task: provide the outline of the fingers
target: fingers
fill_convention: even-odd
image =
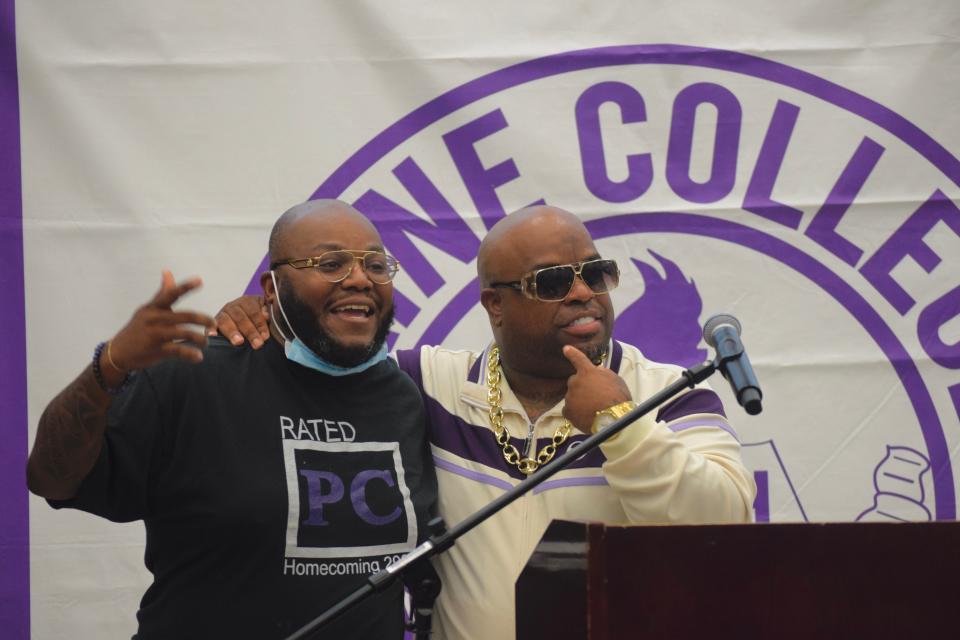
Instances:
[[[261,337],[264,341],[269,338],[268,313],[264,298],[260,296],[249,295],[241,297],[238,301],[240,306],[255,326]],[[252,341],[252,337],[247,333],[247,338]]]
[[[244,296],[227,304],[216,316],[217,327],[222,335],[226,336],[234,345],[241,345],[245,338],[255,349],[260,347],[269,335],[266,319],[263,314],[258,296]]]
[[[214,335],[218,332],[229,340],[234,344],[238,345],[242,343],[243,339],[234,320],[230,316],[226,309],[222,309],[215,315],[216,329],[210,333]]]
[[[209,329],[211,328],[216,329],[216,324],[213,318],[205,314],[191,311],[172,311],[165,315],[163,319],[166,322],[172,324],[191,324],[200,326]]]
[[[270,329],[267,325],[267,308],[261,296],[243,296],[237,300],[237,309],[234,318],[237,322],[237,327],[255,349],[259,348],[263,341],[270,337]],[[237,318],[242,311],[245,317]]]
[[[162,270],[161,277],[161,291],[171,289],[175,287],[176,285],[172,272],[169,270]]]
[[[153,310],[152,317],[147,316],[146,327],[153,339],[159,343],[178,342],[192,343],[198,348],[204,348],[207,344],[207,337],[205,331],[197,331],[190,328],[191,324],[205,328],[214,327],[214,319],[204,314],[192,311],[179,311]]]
[[[150,305],[146,305],[138,310],[137,315],[140,319],[140,323],[145,329],[184,325],[196,325],[205,329],[215,326],[215,320],[208,315],[198,312],[189,310],[175,311],[163,308],[157,308]]]
[[[596,367],[585,354],[578,349],[569,345],[565,345],[562,350],[563,354],[574,367],[578,373],[593,369],[597,368]]]
[[[177,326],[158,331],[154,337],[164,346],[168,343],[188,343],[193,345],[197,348],[203,348],[207,346],[207,337],[204,333],[191,330],[185,327]]]
[[[174,281],[172,273],[165,269],[162,273],[162,279],[161,288],[150,302],[150,306],[155,306],[163,308],[168,308],[181,297],[190,291],[201,286],[203,281],[199,278],[191,278],[178,284]]]

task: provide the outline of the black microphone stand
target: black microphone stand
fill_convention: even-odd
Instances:
[[[457,539],[528,492],[613,436],[641,417],[681,392],[705,380],[726,364],[720,358],[683,371],[681,378],[639,404],[631,411],[609,426],[584,440],[581,445],[565,452],[506,492],[447,531],[438,517],[431,522],[431,537],[389,567],[367,577],[366,583],[290,636],[285,640],[307,640],[322,626],[376,591],[384,589],[400,577],[409,587],[412,583],[408,578],[411,573],[419,570],[424,576],[423,581],[436,580],[436,573],[425,571],[423,565],[452,546]],[[429,640],[429,625],[418,624],[416,635],[417,640]],[[440,592],[438,579],[434,585],[426,585],[422,590],[428,593],[434,590],[433,599]],[[427,606],[420,606],[425,611],[432,610],[432,598]]]

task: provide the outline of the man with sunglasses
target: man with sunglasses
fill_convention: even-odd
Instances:
[[[392,281],[399,264],[385,253],[375,227],[357,211],[338,201],[315,201],[296,206],[279,218],[269,238],[270,269],[261,276],[273,339],[257,351],[207,337],[187,325],[213,326],[209,316],[170,308],[180,297],[201,284],[196,278],[179,284],[165,271],[161,290],[113,338],[96,347],[93,363],[50,404],[41,418],[28,466],[28,487],[56,507],[77,508],[116,521],[144,520],[146,530],[145,562],[155,578],[141,601],[137,640],[160,638],[285,638],[361,585],[369,573],[385,567],[426,537],[427,521],[436,501],[436,480],[429,458],[423,404],[415,386],[386,355],[385,339],[393,317]],[[375,640],[403,638],[403,588],[396,585],[376,594],[324,629],[322,637]]]
[[[495,225],[483,241],[477,258],[481,301],[489,317],[494,339],[482,352],[454,351],[435,346],[397,353],[399,364],[415,379],[427,404],[432,448],[440,489],[440,514],[451,524],[461,521],[549,461],[630,410],[634,400],[645,399],[679,378],[681,368],[649,361],[635,348],[611,339],[614,314],[609,293],[620,281],[616,263],[600,257],[586,228],[575,215],[553,207],[536,206],[513,213]],[[514,583],[551,519],[593,520],[617,524],[654,523],[748,522],[755,490],[752,476],[741,462],[739,442],[724,416],[720,400],[706,385],[687,392],[631,426],[459,540],[435,563],[443,581],[433,627],[438,639],[500,640],[514,636]],[[234,315],[248,338],[257,336],[255,325],[239,304],[230,304],[217,317],[221,333],[240,340]],[[258,317],[247,299],[247,311]]]

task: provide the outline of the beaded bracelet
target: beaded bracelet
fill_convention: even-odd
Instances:
[[[101,356],[104,350],[108,345],[107,341],[98,343],[95,349],[93,357],[92,367],[95,378],[99,386],[106,392],[111,395],[118,395],[124,391],[129,385],[133,376],[133,372],[127,371],[120,385],[116,388],[112,388],[107,385],[101,371],[100,362]]]

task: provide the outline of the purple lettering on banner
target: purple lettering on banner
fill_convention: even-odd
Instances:
[[[674,102],[667,155],[666,175],[668,183],[676,194],[689,202],[702,203],[716,202],[730,193],[735,183],[742,114],[741,106],[735,95],[727,89],[714,83],[697,83],[687,87],[679,92]],[[698,107],[703,104],[711,104],[716,108],[717,118],[710,177],[703,183],[696,182],[690,176],[694,130]]]
[[[685,45],[659,44],[655,45],[623,45],[568,51],[523,61],[478,77],[435,97],[416,108],[373,137],[346,160],[314,190],[310,198],[338,198],[368,170],[401,145],[453,113],[480,100],[528,83],[569,73],[613,67],[660,65],[717,70],[766,81],[804,93],[865,119],[901,140],[955,183],[960,184],[960,161],[939,143],[908,120],[883,105],[864,96],[808,72],[757,56],[732,51]],[[246,293],[260,293],[259,276],[270,261],[265,255],[255,269],[245,289]]]
[[[392,172],[432,220],[432,225],[374,190],[367,190],[353,205],[373,221],[383,237],[385,244],[401,263],[410,267],[408,271],[419,287],[429,296],[434,293],[446,282],[409,239],[408,234],[415,236],[442,250],[466,263],[475,258],[479,245],[479,240],[459,215],[424,173],[412,158],[407,157]]]
[[[756,164],[745,194],[743,209],[793,229],[798,229],[803,215],[802,211],[773,200],[771,196],[789,144],[800,110],[796,105],[778,100],[758,156]]]
[[[418,305],[401,293],[398,289],[394,288],[393,292],[394,302],[395,317],[398,323],[405,327],[409,326],[419,313],[421,309]],[[392,330],[388,333],[387,340],[388,349],[392,351],[399,336],[396,331]]]
[[[960,384],[956,384],[948,387],[948,392],[951,398],[956,413],[959,419],[960,417]]]
[[[420,307],[415,303],[405,296],[398,290],[394,289],[393,296],[394,294],[395,317],[402,325],[407,326],[414,320],[420,311]]]
[[[753,506],[755,515],[755,522],[770,522],[769,499],[769,483],[767,471],[754,471],[754,475],[757,491]]]
[[[940,191],[936,190],[877,250],[861,267],[860,272],[891,305],[902,315],[906,314],[916,302],[893,278],[891,274],[894,268],[907,256],[913,258],[928,274],[941,262],[941,258],[924,242],[924,237],[934,226],[937,222],[943,222],[960,236],[960,211],[954,203]]]
[[[338,502],[344,496],[344,486],[342,480],[335,474],[331,472],[305,469],[300,469],[298,473],[306,479],[308,500],[309,516],[303,523],[304,525],[317,526],[324,526],[329,524],[323,517],[323,505]],[[329,493],[323,492],[323,481],[328,482],[330,489]]]
[[[934,479],[936,512],[938,519],[950,520],[956,518],[956,504],[950,455],[941,421],[933,401],[916,364],[900,340],[875,309],[845,280],[821,263],[788,243],[762,231],[722,219],[683,213],[641,213],[616,215],[589,221],[586,225],[594,240],[631,233],[686,233],[711,237],[751,248],[776,260],[808,278],[843,306],[861,325],[881,349],[900,380],[914,409],[928,452]]]
[[[805,232],[806,235],[851,266],[855,266],[863,254],[862,250],[847,239],[837,233],[836,228],[872,172],[885,148],[865,136],[831,191],[822,207],[815,215]]]
[[[487,229],[489,229],[506,215],[495,189],[519,177],[519,172],[514,161],[509,158],[489,168],[484,167],[474,145],[478,141],[506,128],[508,124],[501,110],[497,109],[451,131],[443,135],[443,139],[465,185]]]
[[[0,323],[4,338],[0,343],[0,377],[4,382],[0,391],[0,482],[0,619],[4,638],[11,640],[27,640],[30,636],[30,542],[28,497],[24,476],[28,443],[28,431],[23,248],[19,105],[17,74],[15,0],[1,0],[0,5],[0,73],[4,80],[0,85],[0,226],[0,275],[5,301],[0,312]]]
[[[382,516],[374,514],[366,500],[366,486],[372,479],[377,478],[381,480],[389,487],[394,487],[395,483],[389,471],[385,470],[365,470],[358,473],[351,483],[350,497],[355,511],[360,518],[370,524],[380,526],[388,524],[396,520],[401,516],[402,511],[398,505],[389,514]]]
[[[953,344],[946,344],[939,335],[940,328],[949,321],[960,316],[960,285],[933,302],[921,311],[918,321],[918,335],[922,346],[931,359],[942,367],[953,369],[960,369],[960,341]]]
[[[811,73],[753,55],[697,46],[659,44],[655,45],[623,45],[568,51],[519,62],[473,79],[423,103],[370,139],[348,158],[313,191],[312,198],[338,198],[384,158],[447,117],[482,100],[545,78],[554,78],[570,73],[618,67],[661,65],[734,74],[743,78],[755,78],[813,97],[872,123],[909,147],[955,184],[960,185],[960,160],[913,123],[882,104]],[[813,258],[797,255],[794,247],[769,236],[760,243],[774,249],[763,253],[797,269],[842,303],[876,341],[900,379],[914,409],[929,455],[933,472],[937,519],[954,519],[956,510],[952,465],[939,416],[917,366],[891,329],[856,291],[819,263],[811,273],[804,264]],[[476,304],[476,278],[459,290],[445,309],[417,339],[417,345],[440,343]],[[723,222],[699,216],[689,225],[680,225],[668,231],[704,235],[704,229]],[[756,248],[752,241],[742,240],[758,232],[745,227],[739,227],[722,236],[724,240]],[[626,234],[619,216],[597,222],[611,226],[607,236]],[[258,275],[268,261],[265,255],[245,290],[259,292]],[[659,220],[659,214],[636,213],[637,227]]]
[[[586,186],[592,194],[604,201],[619,203],[626,202],[639,198],[650,187],[653,177],[652,159],[650,153],[632,154],[626,156],[628,174],[621,182],[611,180],[606,166],[599,113],[600,106],[608,102],[619,105],[622,124],[646,122],[646,112],[643,98],[636,89],[624,83],[610,81],[594,85],[585,90],[578,99],[575,108],[575,113],[583,174]]]

